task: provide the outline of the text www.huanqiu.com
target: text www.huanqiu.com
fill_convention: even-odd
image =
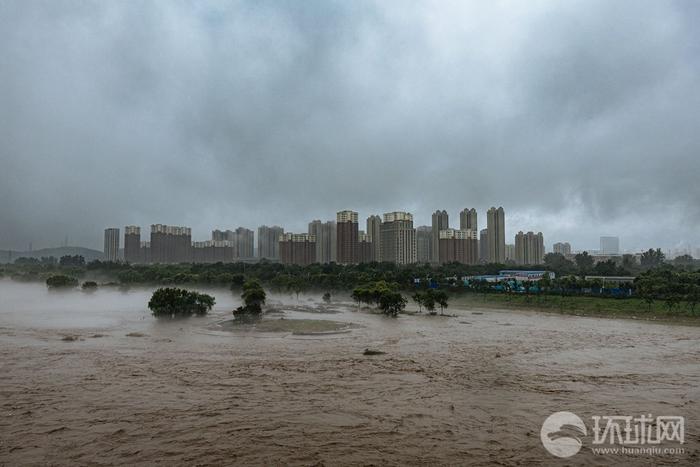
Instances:
[[[680,447],[669,447],[665,448],[659,447],[600,447],[598,448],[591,448],[592,452],[597,455],[675,455],[684,454],[684,448]]]

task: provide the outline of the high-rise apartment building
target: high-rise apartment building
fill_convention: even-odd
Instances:
[[[140,227],[131,225],[133,226],[126,226],[124,232],[124,260],[128,263],[132,264],[137,263],[146,262],[146,260],[141,254],[141,240]]]
[[[301,234],[285,233],[280,236],[279,241],[279,246],[280,262],[284,264],[293,265],[300,265],[305,266],[316,262],[316,240],[314,236],[307,233]]]
[[[466,208],[460,212],[460,230],[472,230],[478,233],[477,211],[473,208]]]
[[[308,224],[308,233],[316,238],[316,262],[323,264],[331,263],[336,261],[336,223],[332,221],[324,222],[320,220],[314,220]]]
[[[566,242],[558,242],[553,245],[553,252],[567,256],[571,255],[571,247],[570,243]]]
[[[171,226],[159,224],[155,224],[151,226],[150,252],[151,256],[151,262],[156,263],[178,263],[189,262],[193,261],[192,254],[191,229],[187,227]]]
[[[279,260],[279,238],[284,232],[282,227],[276,226],[269,227],[264,225],[258,228],[258,256],[260,259]]]
[[[609,236],[600,236],[600,249],[599,253],[602,255],[618,255],[620,252],[620,246],[619,237]]]
[[[542,232],[536,234],[532,232],[527,232],[525,235],[521,230],[515,237],[515,249],[516,263],[519,265],[535,265],[542,264],[544,257],[544,244]]]
[[[372,244],[373,251],[372,252],[373,257],[373,261],[380,262],[381,260],[380,244],[381,230],[381,217],[377,215],[373,215],[368,217],[366,223],[366,232]]]
[[[354,264],[358,263],[358,213],[353,211],[346,210],[338,212],[336,220],[337,238],[337,262],[340,264]]]
[[[479,260],[478,247],[477,231],[473,230],[449,229],[439,231],[439,238],[440,246],[439,250],[440,258],[440,264],[456,262],[464,264],[477,264]]]
[[[227,241],[236,242],[236,237],[235,232],[228,230],[224,231],[218,230],[212,230],[211,241]]]
[[[512,262],[516,262],[516,252],[515,245],[513,244],[506,244],[505,247],[505,251],[506,261],[507,263]]]
[[[380,235],[381,247],[381,260],[384,262],[391,262],[399,264],[411,264],[416,262],[416,243],[415,230],[413,227],[413,217],[410,213],[402,212],[392,212],[384,214]]]
[[[219,230],[212,230],[211,241],[199,242],[193,242],[193,257],[195,262],[209,263],[218,262],[232,262],[239,258],[239,249],[238,235],[235,231],[227,230],[223,231]]]
[[[439,263],[439,232],[449,228],[449,218],[448,213],[444,210],[437,210],[432,215],[431,252],[431,263]]]
[[[237,258],[236,250],[236,246],[234,242],[229,240],[209,240],[211,241],[197,242],[193,242],[192,250],[193,262],[198,263],[211,263],[224,262],[226,263],[235,262]]]
[[[501,264],[505,263],[505,220],[504,211],[502,207],[497,208],[493,207],[488,210],[487,215],[488,245],[489,250],[488,261],[491,263],[497,263]]]
[[[150,243],[150,241],[140,241],[140,247],[139,256],[140,260],[139,261],[143,263],[148,264],[152,262]]]
[[[431,261],[432,237],[432,226],[420,226],[416,228],[416,242],[417,262],[421,264],[428,263]]]
[[[240,227],[235,230],[235,237],[237,254],[238,258],[243,259],[249,259],[254,257],[254,231],[243,227]]]
[[[224,248],[232,248],[235,259],[249,259],[253,257],[254,253],[254,231],[243,227],[239,227],[235,231],[227,230],[213,230],[212,235],[211,242],[218,242],[219,247]],[[197,242],[196,248],[210,248],[213,244],[205,247],[205,242]],[[231,252],[226,252],[227,256]]]
[[[372,242],[368,234],[363,231],[359,231],[358,238],[359,239],[358,246],[359,263],[369,263],[374,261],[373,254],[373,247]]]
[[[483,229],[480,231],[479,242],[479,254],[480,262],[484,263],[488,263],[489,259],[489,248],[488,233],[488,229]]]
[[[120,237],[120,228],[107,228],[104,232],[104,260],[107,261],[115,262],[119,259]]]

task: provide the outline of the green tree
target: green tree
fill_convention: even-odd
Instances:
[[[367,296],[367,289],[364,287],[359,286],[354,288],[351,294],[351,297],[356,301],[358,305],[358,309],[365,300]]]
[[[145,282],[143,275],[136,270],[130,269],[118,273],[117,277],[119,282],[123,284],[132,284],[141,283]]]
[[[696,262],[691,255],[682,255],[677,257],[672,260],[673,265],[679,268],[686,269],[690,269],[694,267]]]
[[[578,271],[579,275],[585,275],[589,273],[593,267],[594,261],[593,257],[589,255],[587,251],[582,252],[584,253],[580,253],[575,256],[575,261]]]
[[[69,276],[60,274],[51,276],[46,280],[46,284],[50,289],[63,288],[72,288],[78,286],[78,281],[76,278]]]
[[[627,271],[634,271],[638,270],[638,264],[635,256],[631,254],[624,254],[622,257],[622,261],[621,268]]]
[[[256,280],[248,280],[243,286],[243,290],[241,297],[244,303],[244,306],[239,307],[232,313],[236,316],[241,315],[260,315],[262,312],[262,307],[265,303],[266,298],[266,294],[261,284]]]
[[[617,275],[618,271],[618,267],[615,261],[611,260],[603,261],[596,264],[593,270],[596,275],[607,276],[613,276]]]
[[[61,257],[59,261],[59,265],[61,266],[80,267],[85,266],[85,260],[83,256],[79,255],[67,255]]]
[[[241,289],[245,283],[245,275],[241,273],[236,273],[238,274],[232,274],[230,278],[230,289],[235,292],[241,290]]]
[[[665,260],[665,256],[661,250],[657,248],[656,250],[650,249],[645,252],[641,254],[640,262],[643,267],[648,269],[660,266]]]
[[[153,294],[149,301],[148,306],[154,316],[171,318],[176,317],[188,317],[194,314],[199,316],[206,315],[211,309],[215,303],[214,297],[205,294],[178,288],[159,288]]]
[[[400,292],[390,291],[386,291],[379,297],[378,304],[383,313],[389,316],[395,317],[405,308],[407,301]]]
[[[434,315],[435,313],[436,301],[436,294],[434,289],[427,289],[423,294],[423,304],[426,310],[429,314]]]
[[[556,272],[557,275],[571,274],[575,272],[575,267],[574,263],[566,258],[563,254],[559,253],[547,253],[544,257],[544,264],[547,269]]]
[[[694,313],[696,306],[700,300],[700,283],[698,283],[698,279],[696,278],[693,283],[688,284],[686,291],[685,300],[688,304],[692,313]]]
[[[443,290],[437,290],[434,294],[435,300],[440,307],[440,313],[443,314],[445,309],[448,307],[448,297],[447,293]]]
[[[83,291],[94,291],[96,290],[98,286],[97,282],[93,281],[87,281],[83,283],[81,287]]]
[[[305,292],[309,287],[307,280],[303,277],[299,276],[295,276],[287,283],[289,290],[296,294],[296,299],[299,300],[300,293]]]
[[[423,292],[419,291],[416,291],[411,297],[414,302],[419,305],[419,313],[422,313],[422,311],[424,296]]]
[[[549,272],[545,272],[540,280],[538,284],[538,289],[539,289],[541,293],[545,294],[545,301],[546,299],[546,295],[551,287],[552,287],[553,282],[551,278],[551,276]]]

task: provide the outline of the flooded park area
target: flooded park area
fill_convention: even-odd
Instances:
[[[358,306],[347,297],[334,296],[328,305],[315,295],[268,295],[271,310],[260,323],[233,324],[232,311],[241,301],[228,290],[203,290],[215,296],[216,306],[207,316],[173,320],[154,319],[146,306],[153,289],[100,288],[93,292],[50,292],[42,284],[24,284],[0,280],[0,411],[0,465],[148,464],[343,465],[515,465],[550,464],[696,465],[700,464],[700,327],[517,311],[449,307],[444,317],[411,312],[391,318]],[[589,421],[593,416],[647,414],[685,417],[683,452],[679,455],[594,453],[589,442],[570,460],[559,459],[545,449],[539,435],[544,419],[558,411],[570,411]]]

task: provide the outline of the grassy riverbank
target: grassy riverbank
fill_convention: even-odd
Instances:
[[[621,299],[577,296],[528,296],[520,294],[468,293],[450,297],[450,307],[469,308],[484,308],[515,309],[556,313],[580,316],[619,318],[677,322],[687,324],[700,325],[700,306],[696,308],[694,314],[684,303],[670,310],[663,302],[654,302],[650,305],[643,300],[636,298]]]

